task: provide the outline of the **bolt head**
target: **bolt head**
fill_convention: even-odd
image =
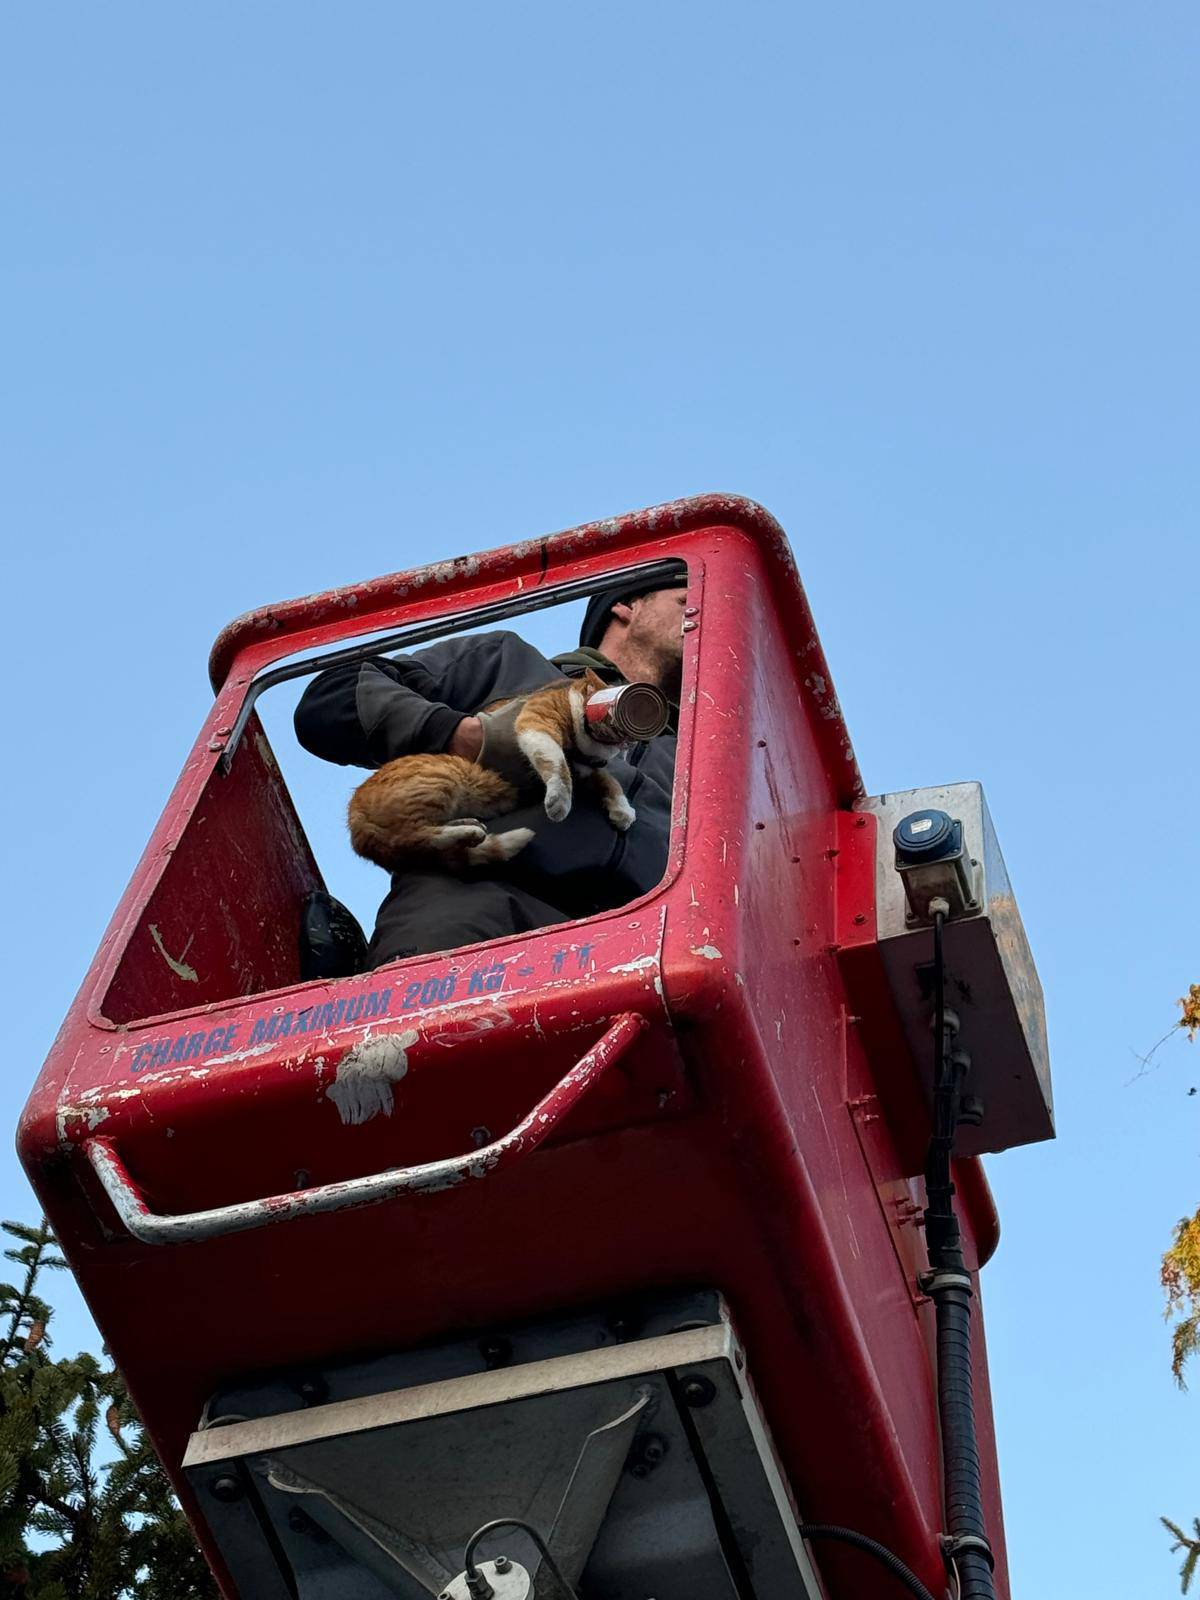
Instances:
[[[215,1498],[224,1503],[231,1503],[241,1499],[243,1491],[240,1481],[234,1476],[228,1474],[219,1476],[212,1480],[210,1487],[211,1492]]]
[[[497,1573],[507,1573],[511,1568],[512,1564],[511,1559],[504,1555],[495,1557],[494,1568]]]
[[[716,1394],[715,1387],[707,1377],[699,1374],[694,1374],[685,1378],[681,1385],[681,1393],[686,1403],[693,1408],[701,1408],[711,1403]]]

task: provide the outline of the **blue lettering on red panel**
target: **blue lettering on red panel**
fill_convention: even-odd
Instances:
[[[498,961],[473,969],[468,982],[468,995],[492,994],[500,991],[503,987],[507,974],[504,965]]]
[[[503,992],[511,970],[500,960],[484,961],[463,973],[458,965],[412,981],[394,991],[391,986],[360,991],[347,997],[295,1011],[275,1009],[250,1018],[242,1048],[260,1052],[276,1042],[298,1034],[325,1034],[340,1026],[387,1017],[393,1006],[404,1012],[446,1003],[456,998],[473,999]],[[243,1024],[239,1022],[214,1028],[184,1032],[136,1045],[128,1066],[132,1075],[172,1065],[191,1065],[225,1057],[233,1051]],[[557,948],[543,964],[543,975],[556,977],[589,971],[592,944]],[[511,976],[524,980],[536,976],[538,969],[533,963],[512,967]]]

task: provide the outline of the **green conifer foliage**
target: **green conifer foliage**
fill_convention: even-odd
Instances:
[[[1193,1520],[1195,1538],[1190,1537],[1177,1525],[1164,1517],[1159,1519],[1173,1536],[1172,1553],[1184,1550],[1184,1559],[1180,1569],[1181,1591],[1184,1595],[1189,1592],[1192,1579],[1200,1562],[1200,1518]]]
[[[19,1268],[17,1283],[0,1283],[0,1600],[216,1600],[217,1590],[115,1368],[87,1354],[57,1361],[51,1356],[51,1308],[38,1292],[41,1275],[64,1267],[49,1228],[8,1221],[0,1225],[12,1243],[4,1255]]]

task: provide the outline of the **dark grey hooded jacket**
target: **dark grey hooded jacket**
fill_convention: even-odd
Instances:
[[[295,728],[301,746],[325,760],[374,769],[401,755],[444,752],[460,720],[499,699],[523,694],[591,668],[610,685],[625,681],[618,669],[595,649],[581,648],[549,660],[511,631],[499,631],[443,641],[421,651],[334,668],[315,678],[296,707]],[[613,829],[593,796],[577,785],[572,812],[563,822],[550,822],[540,807],[525,807],[491,829],[529,825],[536,836],[512,863],[486,872],[527,888],[573,917],[619,905],[654,887],[666,867],[676,743],[674,720],[670,731],[615,758],[609,766],[635,808],[638,818],[626,834]]]

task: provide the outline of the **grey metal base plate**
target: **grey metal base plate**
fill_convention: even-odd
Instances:
[[[676,1298],[643,1318],[635,1339],[604,1316],[568,1318],[338,1370],[229,1391],[215,1399],[183,1462],[243,1600],[427,1600],[431,1596],[464,1594],[463,1549],[475,1530],[497,1517],[519,1518],[538,1529],[580,1600],[819,1600],[820,1590],[744,1371],[744,1360],[720,1297],[707,1293]],[[508,1561],[495,1592],[565,1600],[533,1541],[518,1528],[491,1534],[478,1550],[480,1562]]]

